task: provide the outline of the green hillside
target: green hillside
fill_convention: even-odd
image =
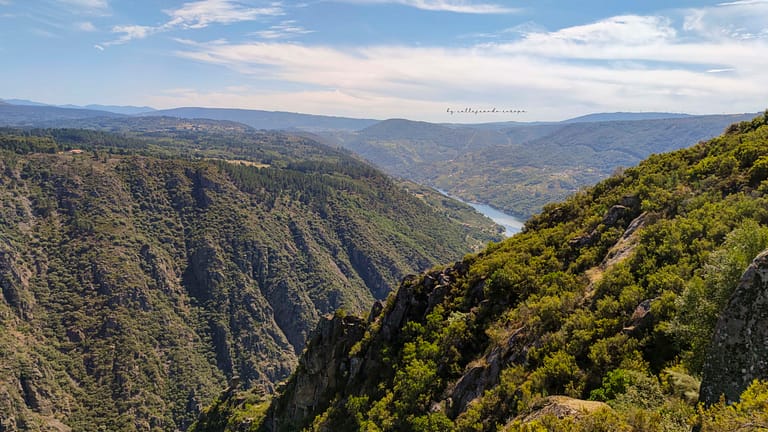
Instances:
[[[466,201],[486,203],[524,219],[540,212],[545,204],[562,200],[583,187],[590,186],[611,175],[616,168],[633,166],[652,154],[675,150],[718,135],[730,124],[751,118],[753,114],[627,120],[571,122],[490,127],[478,125],[452,126],[402,120],[386,120],[353,134],[325,133],[326,138],[361,155],[389,173],[443,190]],[[594,120],[611,118],[595,115]]]
[[[256,131],[234,123],[157,119],[99,119],[100,127],[117,133],[78,129],[0,130],[0,430],[113,431],[184,430],[235,375],[244,387],[269,392],[293,370],[307,337],[322,315],[340,309],[362,313],[376,298],[384,298],[403,276],[455,258],[499,236],[488,219],[459,224],[461,210],[430,201],[344,153],[292,135]]]
[[[731,126],[723,136],[675,152],[653,156],[560,203],[548,205],[541,214],[529,220],[523,232],[454,264],[404,279],[398,291],[363,319],[341,314],[320,323],[290,380],[272,401],[258,393],[228,391],[204,414],[194,430],[339,431],[688,431],[695,425],[705,431],[764,430],[768,420],[768,382],[759,380],[743,393],[741,402],[731,406],[696,407],[702,374],[713,369],[708,352],[718,318],[735,289],[762,291],[765,286],[740,277],[755,256],[768,247],[768,112],[752,120]],[[731,347],[727,357],[748,359],[740,374],[761,370],[756,378],[768,379],[762,356],[750,354],[767,348],[759,340],[760,349],[746,345]],[[755,304],[729,304],[741,315]],[[760,329],[766,323],[746,320],[739,325]],[[716,373],[704,378],[718,386]],[[765,270],[750,273],[762,278]],[[728,322],[717,325],[728,332]]]

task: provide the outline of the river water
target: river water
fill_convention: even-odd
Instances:
[[[520,232],[525,222],[520,219],[496,209],[486,204],[473,203],[465,201],[442,190],[436,189],[439,192],[444,195],[462,202],[471,206],[477,211],[493,220],[496,223],[504,227],[505,231],[504,235],[508,237]]]
[[[467,204],[473,207],[474,209],[488,217],[498,224],[503,226],[505,229],[505,236],[509,237],[521,231],[521,230],[525,222],[511,215],[506,214],[490,206],[485,204],[471,203],[467,202]]]

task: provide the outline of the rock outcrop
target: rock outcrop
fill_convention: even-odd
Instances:
[[[768,250],[757,256],[745,272],[720,317],[716,326],[712,344],[703,368],[703,377],[699,399],[707,405],[717,402],[723,394],[727,403],[737,402],[741,394],[754,379],[768,379]]]
[[[300,359],[296,375],[285,392],[292,397],[283,399],[283,404],[279,408],[281,413],[280,417],[270,416],[265,426],[270,430],[295,430],[301,427],[301,421],[306,418],[312,418],[324,409],[334,395],[334,391],[345,383],[349,378],[354,365],[348,354],[353,345],[362,338],[367,326],[363,319],[349,315],[336,314],[333,318],[323,318],[310,338],[305,353]]]
[[[604,402],[583,400],[571,398],[566,396],[550,396],[545,398],[537,405],[535,410],[520,416],[517,420],[524,424],[528,424],[548,416],[553,416],[562,419],[568,417],[579,419],[596,411],[601,410],[610,410],[610,406]]]

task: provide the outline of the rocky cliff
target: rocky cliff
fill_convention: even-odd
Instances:
[[[718,402],[722,395],[728,403],[737,402],[741,395],[754,380],[768,380],[768,250],[756,257],[744,273],[717,323],[712,343],[704,364],[700,396],[700,400],[708,405]]]

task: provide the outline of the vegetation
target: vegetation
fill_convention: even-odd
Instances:
[[[394,175],[406,178],[444,190],[467,201],[486,203],[524,219],[540,212],[544,205],[564,199],[583,187],[595,184],[621,167],[633,166],[649,155],[678,149],[718,135],[731,123],[746,119],[752,115],[724,116],[697,116],[626,121],[593,121],[581,123],[523,124],[503,124],[456,127],[403,120],[387,120],[371,126],[355,134],[325,133],[328,138],[361,155]]]
[[[523,232],[454,265],[407,279],[337,365],[358,364],[344,379],[329,383],[315,382],[325,396],[306,406],[301,393],[316,377],[299,369],[280,395],[274,399],[260,430],[475,431],[602,430],[683,431],[696,424],[702,430],[764,430],[768,383],[755,382],[735,405],[696,406],[702,363],[717,317],[749,261],[768,246],[768,176],[763,161],[768,160],[768,112],[752,120],[731,126],[725,135],[683,150],[652,156],[636,167],[629,168],[563,202],[546,206],[541,214],[529,220]],[[561,418],[544,410],[551,395],[608,402],[606,407]],[[317,350],[331,350],[332,340],[310,346],[305,354],[310,360]]]
[[[69,427],[76,431],[185,430],[232,376],[239,375],[244,387],[268,393],[295,368],[297,354],[320,317],[339,308],[362,314],[376,298],[384,298],[403,276],[461,256],[495,235],[487,221],[483,231],[456,222],[380,173],[346,154],[303,138],[272,132],[257,132],[238,124],[157,119],[97,120],[112,132],[76,129],[0,129],[0,430],[49,430]]]

